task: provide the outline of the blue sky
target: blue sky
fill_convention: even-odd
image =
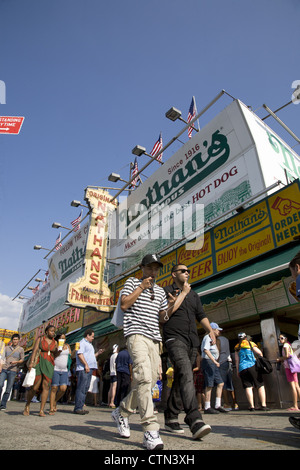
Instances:
[[[120,173],[124,179],[128,179],[130,162],[134,160],[130,150],[137,144],[146,147],[149,153],[161,130],[164,144],[178,133],[184,124],[165,119],[165,113],[172,105],[181,110],[183,118],[187,117],[191,97],[195,95],[198,111],[203,108],[223,89],[252,108],[261,117],[266,116],[261,104],[265,103],[274,110],[291,100],[293,82],[300,79],[298,52],[300,2],[296,0],[155,0],[148,2],[133,0],[107,2],[95,0],[0,0],[0,35],[1,39],[0,78],[6,85],[6,104],[0,104],[0,116],[26,116],[19,136],[0,135],[0,231],[1,251],[0,274],[0,328],[16,328],[21,303],[10,301],[39,269],[46,269],[45,252],[32,250],[35,243],[51,249],[59,232],[51,227],[54,220],[67,227],[80,212],[69,204],[74,198],[83,201],[84,189],[89,185],[111,186],[106,177],[112,172]],[[300,105],[292,104],[279,113],[280,118],[300,137]],[[203,126],[232,100],[225,95],[199,122]],[[270,118],[267,123],[300,153],[299,145]],[[180,145],[177,141],[164,153],[164,161],[179,149]],[[147,177],[159,167],[154,162],[145,172]],[[147,157],[141,157],[140,166],[147,162]],[[187,133],[182,140],[187,141]]]

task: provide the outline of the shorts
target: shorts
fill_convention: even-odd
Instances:
[[[252,387],[259,388],[264,385],[262,374],[257,373],[255,365],[251,367],[243,370],[239,372],[239,375],[244,389],[247,388]]]
[[[54,370],[53,376],[52,379],[52,386],[57,386],[68,385],[68,379],[69,381],[68,375],[68,371],[60,371]]]
[[[286,377],[288,382],[290,383],[291,382],[297,382],[298,384],[298,376],[297,372],[294,373],[293,374],[289,368],[285,368]]]
[[[205,387],[213,387],[216,385],[223,383],[223,380],[220,373],[219,369],[220,368],[211,361],[213,360],[207,359],[203,359],[201,365],[203,372],[204,375]]]
[[[110,382],[111,384],[115,382],[117,382],[117,377],[115,374],[114,376],[110,376]]]
[[[226,390],[233,391],[234,389],[232,379],[232,363],[231,363],[227,361],[219,365],[221,366],[220,367],[219,370],[224,383],[224,385],[223,389]]]

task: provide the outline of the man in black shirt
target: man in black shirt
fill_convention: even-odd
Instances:
[[[195,390],[192,370],[196,360],[197,352],[200,343],[197,331],[196,319],[200,322],[203,327],[210,335],[213,345],[217,342],[209,321],[204,312],[199,296],[193,291],[188,283],[189,275],[189,271],[186,266],[182,264],[173,266],[171,274],[174,282],[171,286],[164,287],[167,296],[176,298],[173,310],[169,318],[165,317],[163,325],[163,331],[164,343],[171,361],[174,367],[174,378],[172,387],[165,412],[165,429],[173,433],[182,434],[184,431],[180,426],[178,422],[178,416],[183,405],[186,416],[184,420],[191,430],[193,439],[200,439],[211,431],[211,427],[203,422],[201,413],[198,409],[198,405]]]

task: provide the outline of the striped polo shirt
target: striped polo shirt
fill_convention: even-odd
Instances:
[[[155,283],[153,289],[154,293],[154,299],[150,300],[153,293],[148,288],[141,292],[138,298],[132,306],[124,313],[123,332],[125,337],[135,334],[140,334],[156,341],[162,341],[159,326],[159,312],[168,308],[168,302],[164,290]],[[129,295],[141,284],[141,280],[136,278],[131,277],[126,281],[122,291],[122,295]]]

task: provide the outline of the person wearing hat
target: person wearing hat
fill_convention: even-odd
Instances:
[[[197,329],[196,320],[200,322],[201,325],[210,336],[210,340],[215,343],[215,335],[205,314],[199,297],[196,292],[192,290],[188,282],[189,276],[189,269],[183,264],[177,264],[172,267],[171,275],[173,280],[173,284],[164,288],[166,293],[175,296],[176,299],[171,314],[168,319],[163,320],[163,330],[164,344],[174,368],[174,378],[171,391],[167,403],[167,407],[164,412],[165,424],[165,429],[170,432],[176,434],[184,434],[184,429],[179,425],[178,418],[183,406],[186,415],[184,419],[185,423],[189,426],[193,439],[200,439],[211,432],[211,427],[203,422],[202,416],[199,410],[194,381],[193,372],[193,368],[196,362],[198,349],[200,345]]]
[[[261,410],[266,411],[270,410],[266,405],[266,395],[263,378],[262,374],[257,372],[255,367],[256,361],[254,351],[257,355],[262,356],[262,353],[255,343],[251,341],[251,337],[246,335],[244,332],[238,334],[239,343],[235,347],[235,358],[237,374],[241,381],[246,394],[247,400],[250,406],[249,411],[255,411],[254,402],[253,387],[258,389],[258,396],[261,403]]]
[[[219,370],[220,365],[218,361],[219,357],[219,350],[216,343],[212,345],[209,335],[205,335],[202,342],[201,347],[202,357],[203,355],[202,365],[205,382],[205,407],[204,414],[214,414],[220,412],[229,412],[221,406],[222,391],[224,383]],[[217,323],[211,321],[210,326],[214,331],[217,338],[222,330]],[[215,408],[211,408],[211,391],[214,386],[216,386]]]
[[[112,350],[112,354],[110,358],[110,387],[108,395],[108,404],[110,408],[116,408],[114,402],[116,394],[117,384],[116,360],[118,355],[118,345],[114,343]]]
[[[172,306],[169,304],[164,290],[155,283],[159,270],[163,265],[158,256],[154,254],[147,254],[141,262],[142,278],[131,277],[126,281],[122,290],[121,301],[121,307],[124,312],[123,332],[127,342],[127,348],[133,362],[133,379],[130,392],[121,402],[118,408],[112,412],[112,417],[118,427],[119,434],[126,438],[130,437],[129,416],[138,408],[144,433],[143,445],[147,450],[162,449],[163,443],[159,434],[159,424],[154,410],[152,396],[152,389],[156,383],[159,374],[161,334],[160,333],[159,322],[166,314],[170,314]]]

